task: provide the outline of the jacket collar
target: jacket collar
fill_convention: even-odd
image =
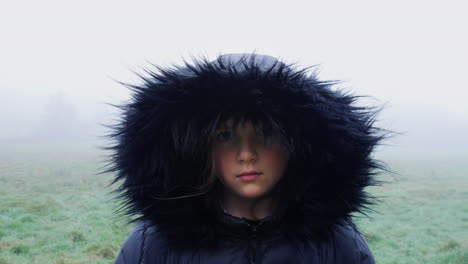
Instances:
[[[279,216],[268,216],[262,219],[254,220],[242,217],[238,217],[231,215],[225,211],[221,208],[218,208],[216,214],[218,230],[221,234],[233,237],[240,238],[270,237],[276,236],[280,233],[281,219]]]

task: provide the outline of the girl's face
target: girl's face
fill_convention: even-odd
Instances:
[[[270,136],[267,138],[257,135],[254,127],[250,122],[242,123],[233,128],[232,123],[228,121],[224,127],[220,128],[216,131],[213,147],[214,163],[217,178],[220,180],[224,187],[224,195],[228,195],[233,198],[248,199],[255,199],[267,197],[282,177],[286,169],[288,156],[287,152],[281,143],[279,136]]]

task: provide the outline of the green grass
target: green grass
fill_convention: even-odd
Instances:
[[[462,159],[442,159],[428,158],[424,159],[406,158],[407,159],[394,160],[389,164],[399,175],[394,175],[395,179],[387,178],[390,182],[380,187],[375,187],[369,191],[373,194],[381,198],[383,202],[374,208],[379,213],[370,213],[371,218],[360,218],[356,221],[363,232],[372,250],[378,263],[468,263],[468,163]]]
[[[109,193],[112,188],[107,187],[111,180],[110,175],[95,175],[100,157],[96,154],[90,153],[31,153],[1,154],[0,162],[0,264],[13,263],[113,263],[123,242],[131,227],[126,225],[126,219],[113,213],[116,205]]]
[[[63,152],[52,153],[31,152],[27,153],[0,153],[0,264],[21,263],[113,263],[125,239],[132,227],[125,224],[127,219],[114,213],[117,204],[110,193],[113,187],[107,187],[111,180],[111,175],[95,175],[101,159],[97,153]],[[379,213],[370,213],[370,218],[360,217],[356,220],[360,228],[364,233],[378,263],[384,264],[397,263],[468,263],[468,164],[462,159],[422,159],[407,158],[387,160],[389,164],[399,174],[393,178],[388,175],[382,175],[382,179],[390,182],[383,186],[370,189],[371,193],[382,198],[382,203],[374,208]]]

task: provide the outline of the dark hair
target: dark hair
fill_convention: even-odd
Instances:
[[[117,173],[115,181],[123,180],[118,190],[128,214],[137,216],[136,220],[150,220],[167,230],[181,233],[206,227],[214,206],[205,202],[215,199],[211,190],[215,189],[210,179],[211,161],[210,142],[217,127],[230,118],[237,122],[250,121],[268,130],[280,133],[290,154],[287,170],[279,185],[287,221],[301,232],[307,227],[315,227],[317,223],[330,226],[356,212],[360,212],[374,201],[363,189],[376,183],[374,174],[384,167],[371,157],[372,150],[385,136],[385,131],[374,126],[376,109],[355,106],[357,97],[333,88],[334,82],[321,81],[307,69],[299,69],[294,65],[288,65],[270,56],[251,54],[237,55],[224,55],[212,62],[202,59],[187,63],[183,67],[159,68],[142,77],[143,85],[128,85],[133,91],[132,101],[122,107],[122,119],[111,136],[117,143],[110,148],[113,152],[108,170]],[[183,220],[182,228],[178,220],[191,218],[190,224]]]

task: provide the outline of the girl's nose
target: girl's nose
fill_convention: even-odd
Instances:
[[[243,140],[240,143],[238,155],[238,160],[242,162],[249,162],[254,161],[258,159],[258,155],[255,142],[252,140],[246,139],[248,140]]]

